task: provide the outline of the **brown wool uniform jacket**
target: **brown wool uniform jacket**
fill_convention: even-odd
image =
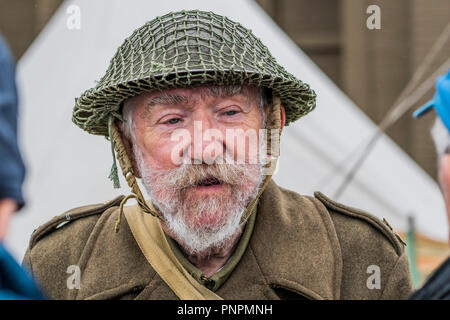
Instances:
[[[225,299],[406,299],[413,289],[407,258],[402,242],[387,224],[368,214],[332,201],[319,193],[315,193],[315,197],[307,197],[279,187],[271,180],[260,200],[254,229],[248,246],[242,258],[228,279],[215,293]],[[113,232],[118,212],[120,197],[104,204],[94,205],[74,209],[54,218],[33,232],[23,263],[37,280],[50,299],[177,299],[177,297],[153,269],[141,252],[124,218],[118,233]],[[68,271],[69,266],[78,266],[81,273],[80,287],[69,289],[67,283],[71,275]]]

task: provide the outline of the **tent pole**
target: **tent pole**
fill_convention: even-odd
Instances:
[[[415,227],[414,218],[411,214],[408,217],[407,245],[407,253],[410,267],[411,275],[416,289],[419,284],[419,277],[416,264],[416,250]]]

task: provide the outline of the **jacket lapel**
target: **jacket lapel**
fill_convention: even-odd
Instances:
[[[341,251],[336,231],[326,208],[319,202],[309,197],[304,197],[279,187],[272,180],[267,187],[260,200],[254,233],[250,244],[263,274],[269,284],[273,287],[280,287],[299,294],[311,299],[339,299],[342,273],[342,260]]]

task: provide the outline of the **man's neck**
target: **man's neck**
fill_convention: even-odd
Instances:
[[[243,223],[239,229],[228,239],[225,242],[222,246],[215,248],[210,248],[205,252],[195,253],[191,253],[186,245],[172,233],[167,229],[164,223],[162,223],[162,227],[165,233],[177,242],[184,256],[196,267],[203,272],[204,275],[209,278],[213,275],[226,264],[232,255],[238,244],[242,234],[242,230],[244,229],[245,223]]]

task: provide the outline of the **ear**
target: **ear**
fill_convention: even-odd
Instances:
[[[120,122],[116,121],[116,125],[120,133],[121,138],[127,154],[132,166],[133,171],[134,175],[137,179],[142,177],[137,165],[133,150],[132,144],[130,140],[128,139],[124,133],[123,128],[123,122]]]
[[[281,133],[285,124],[286,120],[286,114],[285,109],[283,105],[280,105],[280,116],[281,122],[280,133]]]

